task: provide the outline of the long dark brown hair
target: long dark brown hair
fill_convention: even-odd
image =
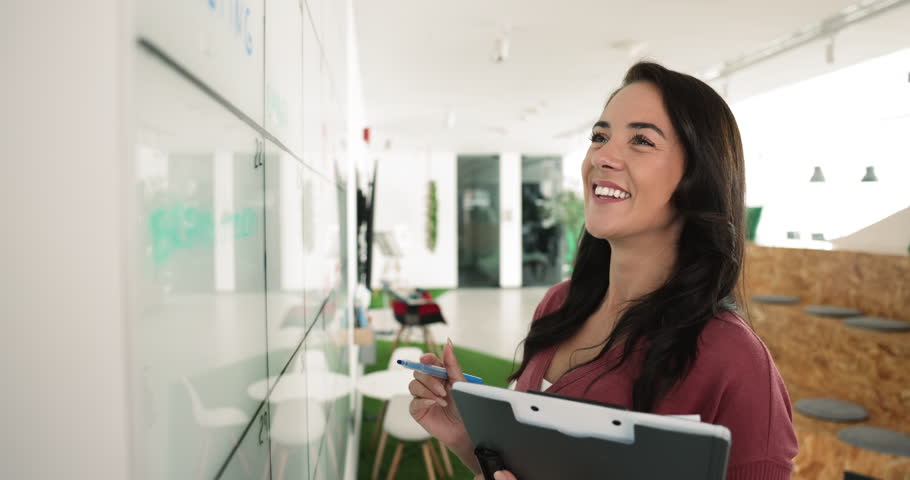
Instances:
[[[650,82],[661,91],[664,106],[684,148],[684,174],[670,200],[683,221],[677,249],[677,260],[667,279],[658,289],[628,304],[594,361],[600,358],[623,338],[624,348],[621,357],[595,381],[623,364],[638,347],[642,353],[641,375],[634,381],[632,396],[633,410],[651,412],[673,386],[687,375],[695,359],[699,336],[708,321],[720,313],[736,309],[735,292],[742,266],[744,243],[744,162],[740,135],[734,116],[724,100],[708,85],[694,77],[673,71],[651,62],[640,62],[631,67],[624,79],[622,87],[638,82]],[[533,323],[524,343],[522,363],[509,379],[518,379],[536,353],[570,339],[603,302],[608,288],[612,246],[605,240],[596,238],[584,230],[580,240],[566,300],[561,307]]]

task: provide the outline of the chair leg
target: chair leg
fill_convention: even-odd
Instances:
[[[385,447],[388,437],[388,433],[383,431],[379,444],[378,449],[374,463],[371,475],[371,480],[378,480],[378,474],[384,452]]]
[[[401,458],[402,450],[404,445],[403,442],[399,441],[394,454],[392,463],[386,480],[393,480],[397,472]]]
[[[331,428],[327,428],[325,436],[326,448],[334,477],[337,478],[338,476],[340,466],[335,448],[334,437],[331,432]]]
[[[440,440],[437,440],[438,444],[440,448],[440,453],[447,473],[450,477],[454,475],[452,464],[450,460],[448,450]]]
[[[264,462],[262,475],[261,480],[266,480],[270,479],[269,474],[271,466],[271,462],[267,460],[267,461]],[[280,448],[282,447],[277,447]]]
[[[406,328],[403,324],[399,330],[399,331],[394,340],[391,347],[390,352],[394,352],[400,342],[402,338],[402,336]]]
[[[247,474],[251,475],[252,473],[249,462],[244,452],[242,442],[238,447],[237,453],[242,466]],[[240,438],[238,436],[234,436],[234,442],[236,443],[240,442]]]
[[[276,470],[276,477],[272,480],[283,480],[286,467],[288,460],[289,453],[289,449],[283,446],[279,451],[279,455],[278,464]]]
[[[446,478],[446,473],[443,467],[440,459],[434,448],[431,440],[425,441],[428,452],[429,451],[435,471],[436,471],[440,478]]]
[[[376,421],[376,430],[374,431],[373,438],[371,444],[374,448],[380,436],[383,432],[383,424],[388,404],[388,400],[384,400],[382,404],[381,409]]]
[[[425,347],[427,352],[437,354],[436,349],[431,336],[429,330],[427,326],[421,326],[423,335]]]
[[[425,466],[426,468],[429,480],[436,480],[436,477],[433,462],[430,455],[429,443],[425,441],[426,442],[421,443],[421,449],[423,454]]]
[[[211,432],[206,431],[205,435],[205,439],[203,444],[202,453],[199,458],[197,466],[197,478],[203,478],[204,469],[207,459],[210,447],[211,441]]]

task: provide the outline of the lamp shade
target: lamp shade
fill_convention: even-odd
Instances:
[[[865,175],[862,179],[861,181],[864,182],[877,182],[878,180],[875,174],[874,167],[872,166],[868,166],[867,168],[866,166],[866,171]]]
[[[815,165],[813,174],[810,180],[810,182],[825,182],[825,178],[822,171],[820,166],[816,166]]]

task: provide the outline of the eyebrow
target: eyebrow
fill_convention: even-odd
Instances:
[[[633,129],[651,129],[658,133],[662,138],[666,139],[664,132],[658,127],[652,123],[642,122],[632,122],[628,124],[627,123],[627,127]],[[595,128],[599,127],[604,128],[611,128],[609,122],[603,121],[597,121],[593,127]]]

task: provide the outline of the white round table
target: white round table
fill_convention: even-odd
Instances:
[[[328,371],[311,371],[309,372],[286,374],[280,377],[274,376],[253,383],[247,389],[248,395],[254,399],[261,401],[265,399],[271,386],[278,380],[269,398],[272,403],[276,403],[291,399],[305,398],[321,402],[327,402],[335,400],[351,393],[350,377]]]
[[[413,371],[396,366],[396,368],[374,372],[360,377],[357,382],[356,389],[361,393],[366,396],[383,400],[388,400],[397,395],[411,395],[408,389],[408,385],[413,378]]]

